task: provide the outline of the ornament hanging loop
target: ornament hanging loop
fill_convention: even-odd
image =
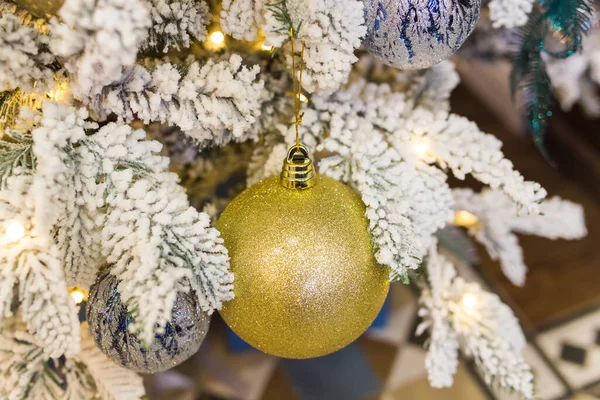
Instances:
[[[308,151],[303,145],[296,145],[291,147],[288,151],[286,159],[284,160],[283,167],[280,177],[281,177],[280,181],[283,186],[287,188],[301,190],[313,187],[316,183],[316,174],[313,162],[312,161],[309,156]]]

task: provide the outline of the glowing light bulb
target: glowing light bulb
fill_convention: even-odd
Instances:
[[[272,51],[273,47],[274,46],[265,45],[264,43],[262,44],[261,45],[261,49],[264,51]]]
[[[213,31],[215,32],[211,33],[209,38],[210,40],[213,44],[218,46],[223,44],[225,38],[224,34],[220,31]]]
[[[12,220],[7,223],[5,233],[10,242],[14,242],[18,241],[25,236],[25,229],[23,225],[18,221]]]
[[[424,142],[417,142],[412,145],[412,147],[413,151],[417,154],[419,158],[423,158],[427,155],[428,149],[428,145]]]
[[[50,99],[56,101],[60,103],[64,102],[68,99],[69,89],[68,81],[65,80],[59,83],[50,91],[45,95]]]
[[[455,212],[455,214],[454,225],[459,226],[466,227],[470,227],[478,223],[478,217],[475,215],[467,211],[464,210],[460,210]]]
[[[299,100],[304,103],[307,103],[308,102],[308,98],[304,95],[301,92],[299,95]]]
[[[81,289],[75,288],[70,291],[70,293],[76,304],[80,304],[85,298],[85,294]]]
[[[477,296],[471,293],[468,293],[464,295],[462,299],[462,303],[464,307],[467,311],[472,311],[476,308],[478,303],[478,299]]]

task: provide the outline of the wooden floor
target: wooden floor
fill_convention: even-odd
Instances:
[[[589,234],[587,238],[578,241],[552,240],[529,236],[521,236],[520,240],[529,272],[526,285],[522,288],[514,287],[504,278],[497,262],[492,261],[481,251],[483,272],[503,297],[522,312],[522,317],[537,329],[557,321],[569,315],[600,305],[600,203],[596,197],[600,183],[593,174],[577,182],[562,171],[569,171],[574,177],[578,170],[583,174],[590,171],[584,163],[580,163],[580,154],[559,154],[566,147],[555,145],[562,140],[569,140],[569,135],[576,133],[565,128],[563,123],[562,137],[550,136],[554,152],[562,162],[556,168],[548,163],[529,140],[507,130],[498,118],[464,86],[460,86],[452,95],[452,111],[476,122],[482,130],[495,135],[504,143],[503,151],[527,180],[535,180],[546,188],[550,196],[555,195],[580,203],[584,206]],[[586,124],[589,128],[597,125],[597,133],[600,137],[600,122]],[[473,185],[473,181],[466,184]]]

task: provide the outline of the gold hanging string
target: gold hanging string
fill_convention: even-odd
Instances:
[[[290,39],[292,51],[292,67],[293,85],[293,89],[294,101],[293,101],[295,117],[296,146],[296,147],[300,147],[299,132],[299,125],[301,124],[304,113],[300,113],[301,107],[301,99],[303,66],[303,61],[305,45],[305,41],[302,39],[302,45],[300,59],[299,72],[298,83],[296,77],[295,54],[294,39],[294,35],[293,28],[290,28]]]

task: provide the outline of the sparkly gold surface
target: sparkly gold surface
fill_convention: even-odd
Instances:
[[[65,0],[12,0],[14,3],[28,11],[35,16],[39,18],[46,18],[52,16],[56,16],[58,11],[62,6]]]
[[[224,305],[221,314],[229,326],[245,341],[264,352],[287,358],[309,358],[328,354],[349,344],[368,328],[380,310],[389,288],[386,270],[377,264],[373,254],[364,205],[359,196],[350,188],[330,178],[318,175],[315,187],[303,191],[284,188],[277,177],[272,177],[249,188],[232,201],[222,215],[217,225],[229,251],[234,278],[234,299]]]

